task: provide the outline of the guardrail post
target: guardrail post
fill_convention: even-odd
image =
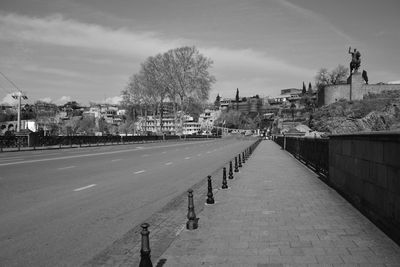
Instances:
[[[245,152],[242,152],[242,163],[245,163]]]
[[[242,166],[242,162],[241,155],[239,152],[238,157],[238,167],[241,168]]]
[[[142,229],[141,234],[142,238],[141,243],[141,248],[140,252],[141,258],[139,265],[139,267],[153,267],[150,254],[151,252],[150,248],[149,235],[150,232],[148,230],[149,225],[148,223],[144,223],[141,225]]]
[[[213,196],[212,182],[211,177],[212,176],[208,175],[208,190],[206,203],[209,204],[214,204],[215,202]]]
[[[239,172],[238,166],[238,162],[237,157],[235,157],[235,161],[234,172]]]
[[[229,168],[229,177],[227,178],[232,179],[233,179],[233,172],[232,165],[232,161],[230,161]]]
[[[226,173],[226,169],[224,166],[223,170],[222,185],[222,189],[226,189],[228,188],[227,184]]]
[[[198,228],[198,219],[196,216],[194,208],[193,191],[194,190],[190,189],[188,191],[188,212],[187,216],[188,220],[186,224],[186,228],[189,230],[194,230]]]

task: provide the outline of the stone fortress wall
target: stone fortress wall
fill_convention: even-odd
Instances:
[[[379,93],[384,91],[395,90],[400,90],[400,84],[366,84],[363,79],[360,73],[353,73],[351,77],[351,84],[330,85],[326,87],[318,93],[318,102],[319,106],[326,105],[333,103],[341,99],[352,100],[360,100],[369,93]],[[351,97],[349,96],[351,92]]]

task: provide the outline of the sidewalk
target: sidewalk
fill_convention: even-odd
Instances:
[[[263,141],[233,180],[228,180],[229,189],[223,190],[214,193],[216,204],[206,206],[202,212],[195,214],[200,218],[198,230],[183,230],[161,257],[153,260],[153,265],[164,266],[298,266],[400,266],[400,248],[337,193],[318,179],[316,175],[271,141]]]

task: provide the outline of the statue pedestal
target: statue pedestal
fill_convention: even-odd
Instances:
[[[356,73],[352,73],[351,77],[350,86],[350,101],[353,100],[358,100],[363,99],[362,87],[364,83],[364,81],[360,72],[354,72]]]

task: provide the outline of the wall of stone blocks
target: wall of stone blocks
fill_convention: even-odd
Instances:
[[[356,75],[353,80],[352,93],[352,100],[359,100],[363,99],[363,97],[369,93],[380,93],[384,91],[396,90],[400,90],[400,84],[365,84],[363,80],[360,80],[361,75]],[[332,85],[326,86],[322,91],[318,92],[319,106],[326,105],[330,104],[342,99],[350,100],[350,84],[342,84],[340,85]]]
[[[378,223],[393,239],[400,241],[400,133],[380,132],[378,133],[372,133],[345,135],[336,135],[330,137],[329,146],[329,184],[341,193],[352,203],[374,221]]]
[[[324,100],[322,105],[327,105],[335,102],[341,99],[349,99],[350,93],[350,85],[348,84],[343,84],[339,85],[334,85],[326,86],[323,90],[323,97],[321,94],[321,98],[322,96]]]

